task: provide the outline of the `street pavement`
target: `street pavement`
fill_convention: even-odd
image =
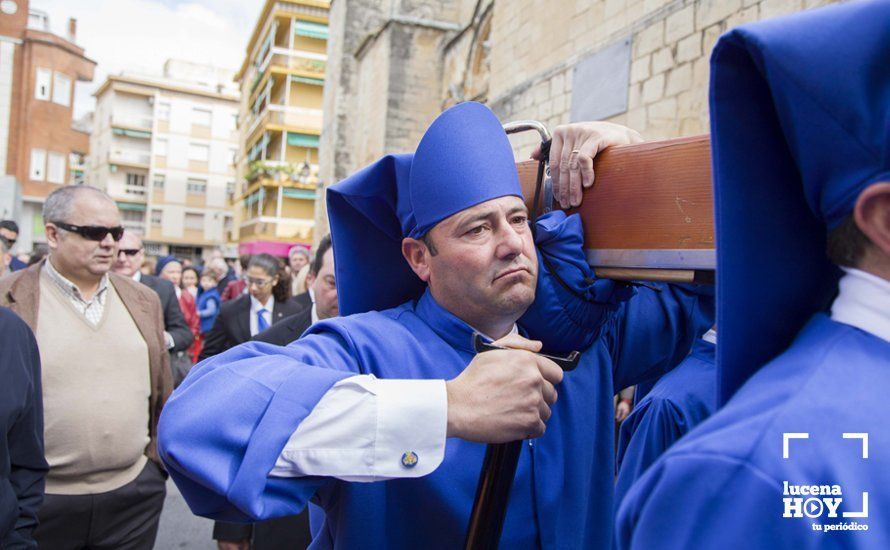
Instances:
[[[167,493],[160,521],[158,534],[154,548],[158,550],[172,550],[176,549],[199,550],[216,550],[216,544],[211,538],[213,521],[193,515],[172,480],[167,480]]]

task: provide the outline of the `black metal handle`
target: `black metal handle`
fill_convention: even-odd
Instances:
[[[509,501],[509,496],[517,467],[522,445],[522,440],[501,444],[491,444],[487,446],[468,527],[464,548],[468,550],[493,550],[498,548]],[[574,351],[565,358],[541,355],[555,362],[565,371],[570,371],[577,367],[580,359],[580,352]],[[486,342],[479,333],[473,335],[473,346],[477,353],[506,349]]]

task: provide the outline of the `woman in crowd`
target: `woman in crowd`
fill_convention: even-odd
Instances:
[[[189,293],[197,301],[199,290],[199,274],[196,268],[192,266],[187,266],[183,265],[180,287]]]
[[[181,285],[183,272],[181,261],[171,256],[165,256],[158,259],[156,274],[160,277],[169,281],[173,284],[184,318],[194,337],[194,341],[188,350],[188,359],[191,365],[196,362],[200,353],[201,345],[200,316],[198,316],[195,298],[188,292],[183,290]],[[174,378],[176,378],[176,370],[174,370]],[[179,379],[174,382],[182,381]]]
[[[230,301],[224,302],[210,332],[205,336],[201,359],[215,355],[244,342],[283,318],[298,312],[300,308],[290,297],[290,281],[278,259],[268,254],[260,254],[252,257],[248,265],[245,279],[248,286],[248,294],[242,295]]]

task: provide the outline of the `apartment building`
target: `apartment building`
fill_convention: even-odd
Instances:
[[[223,247],[232,257],[237,252],[228,239],[233,223],[231,203],[236,191],[235,160],[238,146],[236,123],[238,111],[238,93],[231,78],[232,71],[176,60],[167,60],[162,76],[127,74],[112,76],[97,90],[89,166],[89,183],[107,191],[117,202],[127,229],[142,234],[148,255],[171,255],[195,259],[207,256],[213,247]]]
[[[72,120],[76,81],[87,82],[92,80],[96,63],[85,56],[84,49],[76,45],[76,20],[69,19],[65,38],[50,32],[50,16],[45,12],[30,8],[27,0],[0,2],[0,218],[17,220],[21,230],[15,251],[29,252],[37,244],[45,242],[42,206],[45,199],[52,191],[64,185],[83,182],[85,166],[84,160],[89,150],[89,124]]]
[[[239,117],[240,142],[237,166],[238,184],[234,205],[235,223],[233,239],[239,241],[239,252],[251,254],[265,252],[283,257],[294,243],[311,245],[314,237],[314,212],[318,186],[318,149],[322,123],[322,100],[327,58],[328,16],[330,2],[319,0],[266,0],[246,49],[246,56],[235,78],[241,90]]]

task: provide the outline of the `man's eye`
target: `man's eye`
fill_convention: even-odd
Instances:
[[[512,223],[519,225],[520,224],[524,224],[528,222],[528,220],[527,216],[514,216],[512,220]]]
[[[484,225],[480,225],[472,228],[468,230],[466,234],[470,236],[478,236],[482,234],[485,228],[485,226]]]

